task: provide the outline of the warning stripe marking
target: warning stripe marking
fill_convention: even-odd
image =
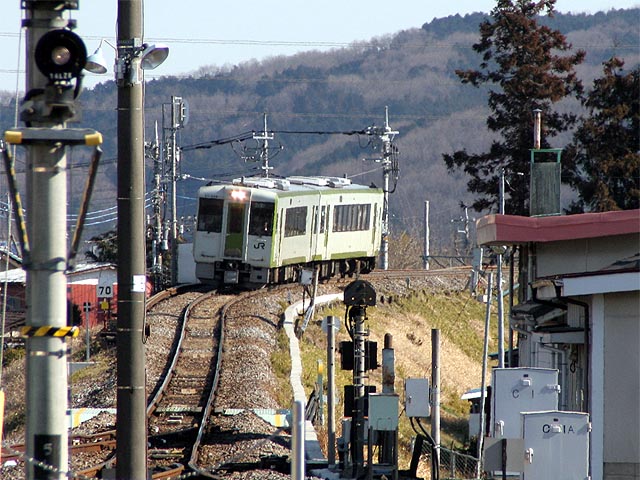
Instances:
[[[20,329],[21,336],[32,337],[42,336],[57,337],[77,337],[79,333],[79,327],[64,327],[42,326],[37,327],[25,326]]]

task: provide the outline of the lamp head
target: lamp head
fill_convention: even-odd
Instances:
[[[162,44],[152,44],[150,45],[143,45],[144,48],[140,56],[141,62],[141,68],[144,70],[150,70],[154,69],[163,63],[169,55],[169,46]]]
[[[107,72],[107,63],[102,51],[102,39],[100,44],[93,54],[86,58],[85,70],[97,74],[103,74]]]

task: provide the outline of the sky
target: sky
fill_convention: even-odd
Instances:
[[[436,18],[475,12],[489,12],[495,5],[495,0],[459,0],[453,1],[397,0],[392,4],[387,0],[325,0],[314,2],[306,0],[277,0],[269,2],[250,0],[231,2],[210,0],[148,1],[144,4],[144,40],[148,43],[166,43],[170,49],[169,59],[155,70],[146,72],[147,79],[164,75],[188,74],[203,66],[217,66],[234,65],[253,59],[261,60],[276,55],[291,55],[300,51],[325,50],[347,46],[354,41],[365,41],[405,29],[418,28]],[[2,0],[3,6],[0,18],[0,46],[5,55],[0,67],[0,90],[14,91],[24,89],[24,34],[20,34],[22,11],[20,7],[21,0]],[[89,55],[94,52],[103,37],[115,45],[116,39],[117,0],[80,0],[80,10],[72,12],[71,16],[77,20],[78,28],[74,31],[83,38]],[[556,10],[565,13],[588,13],[640,6],[640,0],[556,0]],[[87,74],[84,85],[89,88],[100,82],[113,79],[112,66],[115,52],[105,44],[103,50],[111,71],[103,76]]]

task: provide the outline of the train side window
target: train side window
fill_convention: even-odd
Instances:
[[[263,202],[252,202],[251,205],[249,227],[249,235],[266,236],[271,236],[273,231],[274,205],[273,203]]]
[[[307,208],[306,206],[304,207],[295,207],[286,209],[285,220],[285,229],[284,233],[285,237],[297,236],[306,234]]]
[[[222,230],[223,199],[200,198],[199,205],[197,230],[202,231],[220,233]]]
[[[333,219],[333,227],[332,231],[336,232],[340,232],[343,230],[342,227],[343,222],[342,221],[343,214],[344,208],[343,206],[335,206],[333,212],[334,210]]]
[[[339,205],[335,207],[334,214],[333,231],[337,232],[360,231],[367,231],[370,227],[370,222],[371,204],[352,204],[350,205]]]

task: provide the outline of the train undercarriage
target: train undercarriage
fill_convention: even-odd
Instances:
[[[370,273],[375,267],[375,257],[370,257],[332,260],[295,264],[273,268],[256,268],[244,263],[232,261],[217,262],[209,264],[201,263],[196,264],[196,275],[201,282],[219,287],[226,285],[237,285],[247,288],[254,289],[263,287],[267,285],[275,285],[300,282],[304,270],[318,271],[318,281],[325,281],[337,276],[343,277],[352,277],[360,273]]]

